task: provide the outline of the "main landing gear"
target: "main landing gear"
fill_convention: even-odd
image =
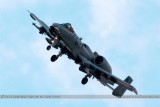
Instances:
[[[51,61],[54,62],[58,59],[57,55],[53,55],[51,58]]]
[[[88,81],[88,77],[91,78],[93,76],[91,74],[87,74],[82,80],[81,82],[84,86]]]
[[[88,81],[88,78],[90,78],[93,76],[91,74],[87,74],[82,80],[81,82],[84,86]],[[93,79],[94,78],[92,78],[92,79]]]
[[[88,81],[88,78],[86,77],[84,77],[81,82],[84,86]]]
[[[51,57],[51,61],[54,62],[60,57],[58,56],[61,56],[63,54],[61,50],[58,55],[54,55]]]

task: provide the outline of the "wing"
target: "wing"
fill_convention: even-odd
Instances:
[[[41,32],[39,33],[44,33],[50,37],[50,38],[54,38],[51,34],[49,30],[50,28],[42,21],[35,15],[32,13],[28,11],[30,14],[31,18],[38,22],[41,27],[37,27],[34,22],[33,25]]]
[[[105,74],[105,78],[106,78],[112,81],[125,89],[129,90],[135,93],[136,95],[137,93],[137,92],[135,88],[131,85],[125,81],[124,81],[117,77],[108,72],[107,72],[103,69],[97,66],[83,57],[81,55],[80,57],[82,61],[82,65],[87,68],[95,72],[96,73],[97,71],[98,74],[103,73],[104,76]]]

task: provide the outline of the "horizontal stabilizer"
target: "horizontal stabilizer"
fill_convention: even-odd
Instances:
[[[121,85],[118,86],[114,89],[112,93],[113,95],[118,97],[122,97],[126,90],[127,89],[123,86],[119,86]],[[131,83],[133,80],[129,75],[124,81],[128,83],[128,84],[132,84]]]

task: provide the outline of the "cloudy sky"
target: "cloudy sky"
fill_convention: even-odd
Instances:
[[[78,65],[75,65],[73,61],[69,60],[66,56],[59,58],[57,62],[50,62],[50,57],[54,54],[58,54],[57,50],[46,51],[46,46],[48,45],[44,39],[44,35],[39,35],[38,31],[30,24],[34,21],[30,17],[27,11],[28,10],[34,13],[47,24],[50,25],[55,22],[59,23],[70,22],[73,26],[78,36],[82,37],[84,42],[90,46],[92,50],[97,52],[105,57],[113,68],[113,74],[123,79],[130,75],[134,80],[132,84],[136,87],[140,95],[160,95],[160,87],[159,80],[160,70],[159,66],[160,54],[160,0],[48,0],[44,1],[36,0],[0,0],[0,79],[0,94],[25,95],[110,95],[112,91],[102,85],[96,80],[90,80],[85,86],[81,85],[81,80],[84,76],[83,72],[78,71]],[[157,106],[159,104],[159,99],[125,99],[121,100],[111,99],[99,100],[101,99],[94,100],[88,99],[74,100],[32,99],[27,100],[23,99],[18,100],[0,99],[0,106],[10,107],[11,106],[15,107],[20,105],[24,107],[33,106],[43,107],[44,106],[88,106],[92,107],[103,106],[109,107],[124,106],[128,107],[128,105],[132,106],[143,107]],[[127,95],[134,95],[130,92],[126,92]]]

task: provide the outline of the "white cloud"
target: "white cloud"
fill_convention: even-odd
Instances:
[[[124,53],[138,58],[141,59],[142,54],[146,51],[149,45],[149,43],[150,37],[147,37],[139,35],[133,36],[134,35],[129,35],[130,30],[132,29],[133,25],[132,15],[134,14],[134,4],[135,6],[137,2],[136,1],[132,2],[127,0],[118,0],[120,1],[114,0],[100,0],[102,1],[96,0],[90,0],[91,6],[91,12],[93,16],[90,27],[93,35],[92,38],[96,40],[98,37],[99,44],[93,44],[99,51],[105,53],[114,50],[116,51],[124,54]],[[103,46],[102,48],[98,48],[101,46]],[[119,70],[122,71],[124,70]]]
[[[90,4],[91,13],[93,16],[90,26],[92,34],[93,34],[92,38],[96,40],[97,42],[93,47],[96,47],[100,53],[105,53],[110,51],[114,49],[116,51],[133,55],[137,54],[140,50],[145,50],[148,44],[147,40],[141,41],[140,40],[144,38],[137,37],[137,38],[127,35],[130,30],[132,27],[132,25],[131,18],[134,11],[134,6],[136,3],[136,1],[132,2],[127,0],[118,0],[120,1],[114,0],[93,0],[89,0],[91,5]],[[98,41],[100,41],[99,45],[98,43]],[[122,71],[124,70],[119,70]]]
[[[133,9],[132,11],[133,6],[132,2],[131,2],[127,0],[96,0],[90,0],[91,6],[91,12],[93,16],[93,20],[91,26],[91,30],[95,32],[100,32],[98,33],[99,35],[97,36],[103,37],[111,35],[116,33],[120,33],[126,31],[126,29],[128,29],[130,22],[129,18],[132,13]],[[100,30],[101,32],[98,31]]]

